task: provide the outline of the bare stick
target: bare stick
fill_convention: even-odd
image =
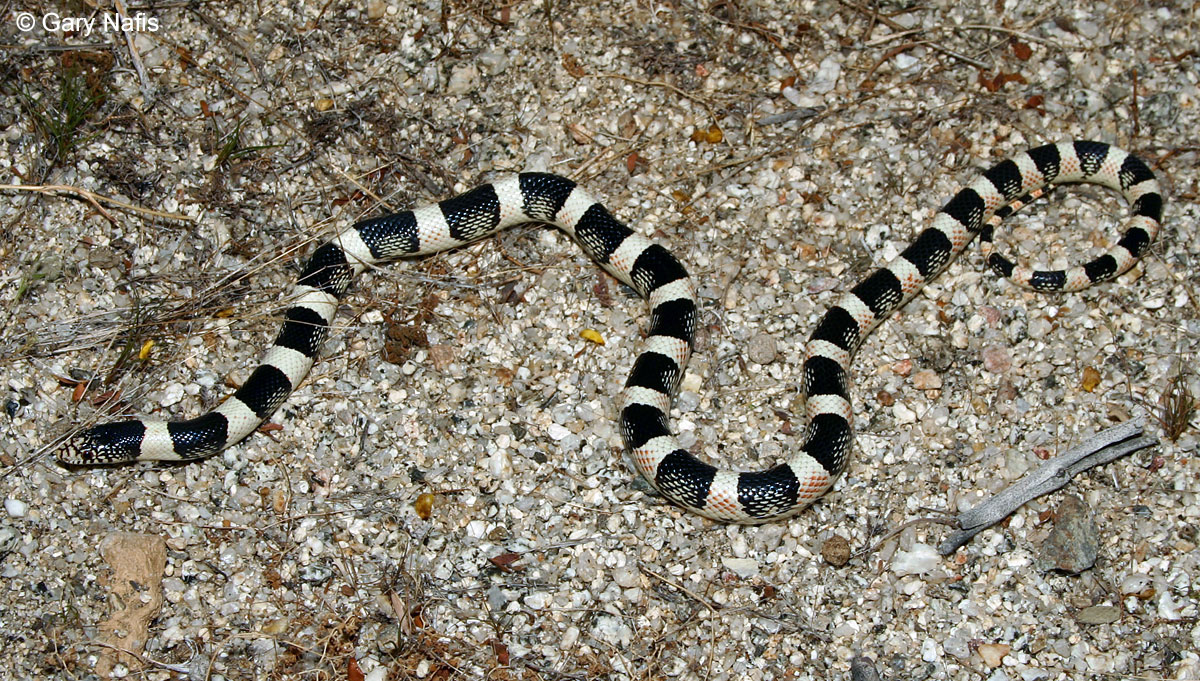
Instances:
[[[1135,451],[1157,444],[1157,440],[1142,434],[1145,424],[1145,417],[1141,416],[1100,432],[1060,455],[1047,461],[1004,490],[974,507],[959,514],[957,520],[962,529],[954,533],[938,547],[941,555],[948,555],[971,539],[974,535],[1006,518],[1027,502],[1059,489],[1081,472],[1112,461]]]
[[[142,91],[148,98],[152,91],[152,87],[145,70],[141,57],[134,40],[135,32],[131,30],[127,30],[123,32],[129,52],[132,63],[137,74],[142,87]],[[120,16],[127,21],[129,16],[123,0],[115,0],[115,8]]]
[[[192,223],[198,222],[196,219],[185,215],[154,210],[141,207],[113,198],[102,195],[77,187],[66,185],[22,185],[0,184],[0,191],[23,191],[54,195],[61,193],[76,195],[88,201],[108,220],[115,223],[115,219],[99,204],[104,203],[109,204],[126,211],[148,215],[162,219]]]

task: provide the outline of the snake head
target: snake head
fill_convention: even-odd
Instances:
[[[60,447],[55,456],[62,464],[80,466],[90,466],[128,463],[138,460],[145,431],[145,424],[135,420],[98,425],[81,431],[68,438]]]

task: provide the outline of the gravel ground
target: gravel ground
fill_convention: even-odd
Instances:
[[[1200,672],[1197,432],[1182,414],[1166,419],[1184,431],[1173,443],[1160,423],[1163,395],[1197,395],[1200,150],[1200,10],[1195,2],[883,3],[875,9],[846,2],[364,2],[152,3],[121,33],[83,3],[18,2],[3,4],[0,181],[8,186],[0,212],[4,429],[0,459],[0,655],[10,678],[559,679],[830,679],[876,670],[883,679],[1198,679]],[[282,299],[306,252],[358,217],[441,199],[512,170],[552,170],[582,181],[626,222],[672,247],[700,282],[702,338],[677,404],[676,427],[693,450],[732,466],[760,468],[786,455],[804,425],[797,383],[804,339],[824,309],[871,267],[896,254],[963,181],[1018,150],[1071,137],[1119,143],[1156,167],[1168,201],[1164,230],[1144,264],[1120,280],[1077,295],[1024,293],[986,273],[975,248],[867,341],[855,365],[857,454],[834,492],[793,521],[760,527],[723,527],[665,504],[635,474],[620,446],[614,403],[647,320],[642,302],[587,261],[562,233],[531,225],[466,248],[368,272],[347,298],[321,363],[263,432],[208,462],[67,471],[49,454],[60,436],[104,416],[104,399],[133,414],[184,417],[209,409],[245,378],[273,334]],[[1162,445],[1092,471],[941,560],[928,554],[949,530],[936,519],[1008,484],[1046,457],[1111,424],[1145,413]],[[1102,251],[1126,209],[1112,192],[1067,187],[1004,225],[1003,247],[1056,267]],[[1077,575],[1047,568],[1060,505],[1069,506],[1096,553]],[[54,18],[96,17],[96,26],[54,31]]]

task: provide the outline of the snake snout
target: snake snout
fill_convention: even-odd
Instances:
[[[127,421],[99,425],[81,431],[71,436],[61,445],[56,454],[58,461],[66,465],[87,466],[127,463],[138,460],[144,425],[138,421]]]

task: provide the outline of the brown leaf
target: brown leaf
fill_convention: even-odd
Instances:
[[[515,566],[514,563],[522,558],[522,554],[510,552],[491,557],[489,560],[494,566],[505,572],[511,572],[523,570],[525,566]]]
[[[1032,57],[1032,49],[1030,45],[1026,43],[1018,41],[1011,42],[1011,48],[1016,58],[1022,61],[1026,61]]]
[[[502,666],[508,666],[510,663],[510,655],[507,646],[502,642],[492,638],[489,642],[496,657],[497,663]]]
[[[276,569],[269,567],[264,570],[263,575],[264,579],[271,588],[278,589],[283,587],[284,583],[280,574]]]
[[[587,75],[586,71],[582,66],[574,55],[570,54],[564,54],[562,58],[562,64],[569,74],[576,78],[581,78]]]
[[[1015,73],[1008,73],[1000,72],[993,77],[980,70],[979,75],[979,83],[990,92],[996,92],[1004,85],[1010,82],[1027,83],[1026,79],[1022,75]]]
[[[511,280],[503,284],[500,289],[500,295],[501,299],[505,304],[512,305],[516,305],[524,301],[523,294],[517,287],[520,280]]]
[[[347,663],[347,681],[364,681],[365,676],[354,657],[349,657]]]
[[[412,635],[415,630],[413,626],[413,619],[407,615],[409,614],[406,606],[400,595],[394,591],[388,592],[388,602],[393,611],[393,614],[400,626],[401,633],[407,636]]]
[[[608,280],[605,274],[601,270],[597,274],[597,280],[592,288],[592,292],[603,307],[608,308],[612,307],[614,303],[608,284]]]
[[[493,370],[493,375],[497,378],[501,385],[506,386],[511,385],[517,373],[513,370],[505,367],[501,367]]]

